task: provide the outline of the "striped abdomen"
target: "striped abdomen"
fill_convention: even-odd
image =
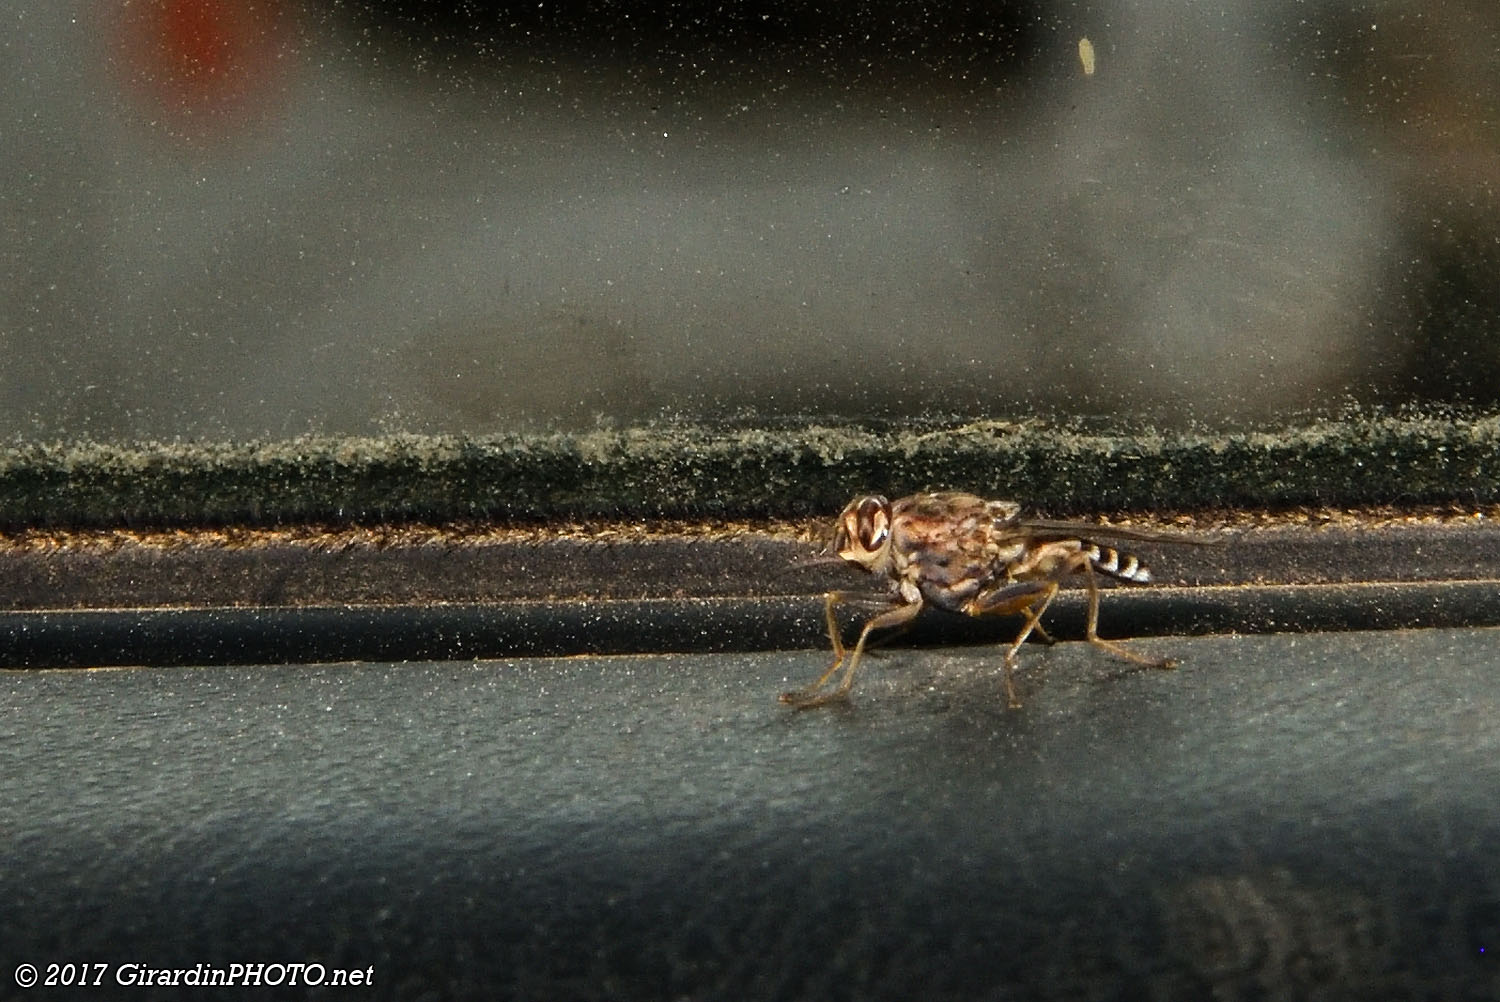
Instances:
[[[1094,569],[1111,577],[1137,583],[1145,583],[1151,580],[1150,571],[1136,556],[1099,544],[1085,541],[1082,548]]]

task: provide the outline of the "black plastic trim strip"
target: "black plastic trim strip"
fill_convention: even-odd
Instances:
[[[803,595],[782,597],[529,602],[487,604],[0,611],[0,668],[45,668],[165,665],[278,664],[359,661],[482,659],[530,656],[742,651],[808,648],[825,645],[821,598]],[[1467,581],[1165,587],[1107,592],[1101,612],[1101,634],[1111,637],[1362,630],[1500,625],[1500,579]],[[935,613],[923,617],[902,644],[1002,643],[1015,634],[1016,619],[981,621]],[[1082,637],[1087,600],[1080,591],[1061,593],[1047,616],[1047,629],[1061,640]],[[852,604],[844,622],[855,623],[863,613]]]

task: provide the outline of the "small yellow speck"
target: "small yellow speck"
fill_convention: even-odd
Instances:
[[[1092,43],[1086,37],[1081,39],[1078,44],[1078,54],[1085,76],[1093,76],[1095,71],[1095,51]]]

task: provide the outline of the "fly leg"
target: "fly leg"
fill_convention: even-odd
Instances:
[[[1016,639],[1006,653],[1004,663],[1004,678],[1008,707],[1014,709],[1022,705],[1016,694],[1013,679],[1014,672],[1018,659],[1018,652],[1029,636],[1035,630],[1041,630],[1043,636],[1052,639],[1040,626],[1040,619],[1060,588],[1056,580],[1047,584],[1039,596],[1021,610],[1026,619],[1026,623]]]
[[[826,617],[835,657],[828,669],[812,684],[803,688],[783,693],[780,697],[780,701],[798,709],[810,708],[845,698],[852,687],[856,669],[872,632],[876,630],[908,626],[921,610],[921,602],[900,605],[880,613],[866,622],[852,651],[848,650],[842,642],[834,612],[835,605],[846,597],[842,592],[829,592],[826,603]],[[843,678],[834,689],[823,691],[825,686],[841,666],[845,665]]]
[[[1160,659],[1152,658],[1131,651],[1120,644],[1100,638],[1097,633],[1097,624],[1100,599],[1100,593],[1091,562],[1084,560],[1081,567],[1084,571],[1089,601],[1086,635],[1086,639],[1089,643],[1123,659],[1145,666],[1161,669],[1170,669],[1176,667],[1177,662],[1169,658]]]
[[[977,596],[965,605],[964,612],[974,616],[989,615],[1020,614],[1026,619],[1022,629],[1006,653],[1004,660],[1004,683],[1009,708],[1018,708],[1022,705],[1015,691],[1013,677],[1019,650],[1033,631],[1038,632],[1051,643],[1052,639],[1040,625],[1041,617],[1060,587],[1056,581],[1011,584]]]
[[[1044,643],[1049,646],[1055,645],[1057,641],[1038,621],[1034,624],[1033,631],[1040,639]]]

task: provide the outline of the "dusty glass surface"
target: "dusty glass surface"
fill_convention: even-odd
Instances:
[[[1500,391],[1500,9],[1491,0],[923,3],[883,0],[858,5],[552,2],[17,0],[0,17],[0,436],[9,439],[227,438],[398,430],[478,433],[656,417],[1078,414],[1121,413],[1167,422],[1264,418],[1356,400],[1493,402]]]

